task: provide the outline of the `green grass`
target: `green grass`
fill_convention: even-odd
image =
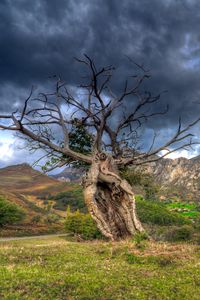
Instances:
[[[187,217],[191,219],[193,219],[197,218],[200,214],[200,213],[197,209],[197,205],[194,203],[175,202],[174,202],[167,204],[168,209],[172,211],[175,211],[181,215]]]
[[[149,224],[153,224],[165,226],[176,225],[181,225],[192,222],[188,220],[188,219],[181,215],[176,212],[170,211],[165,204],[162,203],[162,202],[150,200],[146,200],[141,197],[141,196],[137,195],[136,198],[136,208],[139,218],[141,222]]]
[[[109,242],[100,242],[80,243],[67,241],[63,238],[51,238],[46,239],[0,242],[0,299],[12,300],[35,299],[62,300],[66,299],[99,300],[138,299],[142,300],[146,299],[151,300],[180,300],[195,300],[200,299],[200,247],[184,244],[157,244],[150,242],[146,242],[145,249],[141,250],[137,249],[133,242],[122,242],[113,244]]]
[[[191,203],[177,202],[173,202],[167,205],[169,206],[167,207],[172,208],[178,208],[182,209],[195,210],[196,208],[196,207],[195,203]]]

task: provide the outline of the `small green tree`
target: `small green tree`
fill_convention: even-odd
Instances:
[[[14,204],[9,202],[2,197],[0,195],[0,227],[4,226],[2,225],[13,224],[19,222],[25,217],[25,215],[24,211]]]

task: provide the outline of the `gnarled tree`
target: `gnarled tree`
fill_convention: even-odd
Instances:
[[[144,230],[142,225],[137,217],[135,205],[134,192],[128,182],[120,177],[118,170],[124,166],[133,165],[138,165],[155,161],[168,154],[184,147],[189,147],[195,144],[189,131],[200,119],[183,128],[180,119],[176,132],[163,146],[156,146],[156,134],[152,139],[151,145],[142,152],[138,145],[139,134],[145,122],[156,115],[162,115],[166,113],[167,108],[163,111],[152,111],[161,95],[153,95],[142,88],[144,82],[150,78],[149,73],[141,66],[137,65],[140,74],[132,76],[125,82],[121,92],[114,92],[111,88],[111,81],[115,68],[111,66],[97,68],[93,60],[85,54],[84,60],[76,59],[81,64],[87,69],[87,75],[84,79],[84,83],[80,85],[77,89],[71,88],[59,78],[55,77],[54,91],[47,93],[41,93],[35,98],[32,90],[30,96],[26,99],[22,111],[0,116],[1,121],[0,128],[4,130],[10,130],[18,132],[31,143],[31,150],[44,149],[46,158],[51,158],[50,168],[63,166],[68,163],[79,162],[89,165],[89,169],[83,179],[85,201],[89,211],[103,235],[113,240],[124,238]],[[74,128],[80,132],[80,139],[74,140]],[[163,150],[167,150],[164,155],[159,155]],[[83,136],[87,137],[85,141],[80,141]]]

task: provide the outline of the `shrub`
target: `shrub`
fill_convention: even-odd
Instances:
[[[165,226],[170,225],[178,225],[189,224],[192,222],[186,218],[187,217],[182,216],[177,213],[173,212],[170,212],[165,206],[165,205],[160,202],[157,201],[145,200],[140,196],[136,198],[136,203],[137,213],[141,222],[143,222],[149,224],[153,224]]]
[[[136,233],[133,237],[133,241],[137,244],[138,243],[140,243],[145,240],[148,240],[148,235],[144,232],[140,232]]]
[[[78,211],[78,210],[75,212],[71,212],[69,208],[68,207],[66,220],[65,225],[65,227],[67,232],[75,235],[80,235],[81,237],[82,238],[86,240],[90,240],[101,237],[101,235],[95,224],[93,220],[89,214],[84,214]]]
[[[49,213],[46,217],[44,221],[45,221],[45,223],[49,224],[58,223],[60,219],[61,218],[57,215],[52,213],[50,215]]]
[[[35,224],[39,223],[41,220],[41,215],[36,215],[32,217],[31,222]]]
[[[0,227],[4,225],[17,223],[18,222],[22,220],[25,216],[25,214],[23,210],[21,209],[16,205],[6,200],[2,197],[0,195]]]
[[[77,185],[76,190],[67,191],[65,192],[61,192],[54,196],[52,196],[52,199],[56,201],[56,202],[53,207],[53,208],[65,211],[68,205],[70,205],[72,211],[76,211],[77,209],[84,213],[87,212],[87,209],[84,202],[83,197],[82,189],[78,186]]]
[[[186,241],[191,240],[194,230],[191,226],[185,225],[180,227],[175,227],[168,230],[165,234],[165,240],[172,242],[182,241]]]

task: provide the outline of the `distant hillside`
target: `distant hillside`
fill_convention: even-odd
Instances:
[[[64,179],[69,182],[69,181],[76,182],[80,182],[81,180],[81,176],[83,175],[84,171],[85,170],[79,169],[81,168],[77,169],[68,167],[66,167],[63,171],[55,175],[52,175],[52,177],[57,179],[61,181],[64,181]]]
[[[27,164],[20,164],[0,169],[0,195],[4,196],[9,201],[15,203],[22,208],[23,208],[27,216],[23,225],[29,226],[31,231],[33,227],[33,217],[40,215],[43,219],[43,223],[49,211],[64,218],[67,204],[78,206],[82,209],[81,204],[81,190],[80,185],[76,182],[80,181],[83,171],[79,169],[79,170],[67,168],[62,172],[55,176],[58,178],[63,177],[68,179],[72,182],[64,182],[43,174],[40,172],[33,169]],[[154,181],[160,185],[160,196],[167,199],[179,199],[200,201],[200,156],[199,156],[192,159],[180,158],[172,160],[173,159],[162,159],[147,166],[140,168],[140,171],[153,175]],[[138,186],[134,186],[135,193],[138,194],[142,193],[142,189]],[[45,226],[48,228],[49,224]]]
[[[61,182],[40,172],[35,170],[27,164],[21,164],[19,165],[15,165],[0,169],[0,194],[9,201],[14,203],[21,207],[25,212],[27,217],[26,218],[23,225],[30,227],[29,229],[32,230],[33,225],[32,221],[34,217],[40,215],[44,219],[47,215],[50,206],[51,208],[51,212],[61,216],[64,216],[65,213],[53,208],[55,202],[52,200],[52,196],[57,194],[61,192],[75,190],[74,185],[69,183]],[[46,200],[51,194],[51,201]],[[47,223],[46,227],[50,226]]]
[[[32,190],[43,188],[56,183],[57,181],[49,176],[45,175],[40,172],[33,169],[30,165],[26,164],[22,164],[18,165],[15,165],[0,169],[0,188],[8,188],[14,190],[20,191],[21,190]]]
[[[195,200],[200,201],[200,156],[190,159],[185,158],[169,159],[160,159],[159,161],[151,163],[151,164],[145,167],[145,171],[153,175],[156,182],[161,186],[161,190],[164,196],[174,196],[180,197],[186,200]]]

